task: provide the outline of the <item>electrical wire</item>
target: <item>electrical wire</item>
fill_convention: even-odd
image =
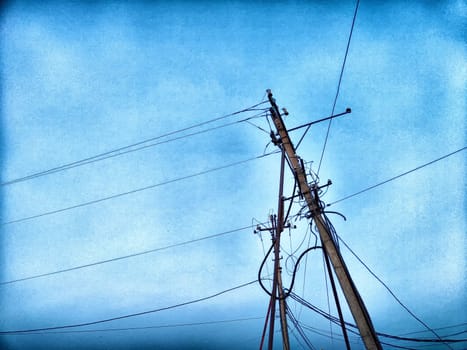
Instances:
[[[443,338],[435,339],[415,338],[397,336],[378,332],[378,335],[384,337],[397,340],[415,342],[419,342],[440,343],[456,343],[467,342],[467,339],[447,339]]]
[[[293,274],[293,268],[289,270],[288,264],[288,260],[294,260],[293,266],[295,266],[296,262],[295,254],[297,253],[304,244],[306,240],[308,231],[308,226],[305,234],[295,250],[291,250],[293,249],[292,244],[292,240],[290,235],[289,233],[290,243],[290,253],[287,252],[285,248],[281,245],[282,250],[288,255],[285,262],[285,267],[288,274],[291,275]],[[310,246],[309,241],[310,243],[310,239],[309,238],[308,247]],[[317,245],[317,241],[315,241],[315,246]],[[289,229],[290,231],[290,226]]]
[[[219,233],[190,240],[169,245],[140,252],[135,253],[113,258],[77,266],[69,268],[57,270],[52,272],[44,273],[12,280],[0,282],[0,286],[44,277],[63,273],[77,270],[91,267],[108,263],[131,258],[161,251],[194,243],[223,236],[229,234],[240,231],[253,228],[255,226],[253,225],[243,227]]]
[[[324,218],[324,223],[322,222],[323,225],[327,227],[327,228],[330,233],[331,237],[334,241],[337,249],[340,250],[337,232],[336,231],[334,227],[324,211],[322,211],[321,214],[322,214],[322,218]],[[324,207],[324,205],[322,201],[320,201],[320,203],[321,211]],[[320,218],[318,217],[313,218],[316,220]],[[338,214],[340,215],[345,218],[342,214]]]
[[[214,168],[209,169],[196,173],[180,177],[155,184],[135,189],[94,200],[59,209],[54,210],[30,216],[12,220],[2,223],[2,225],[8,225],[22,222],[71,210],[91,205],[125,196],[158,187],[180,181],[217,171],[242,164],[265,157],[280,152],[276,150],[272,152],[251,158],[239,161]]]
[[[297,260],[295,264],[294,271],[293,271],[291,283],[289,289],[288,287],[288,291],[284,296],[284,298],[287,298],[292,290],[293,290],[294,285],[297,272],[301,259],[305,256],[311,251],[317,249],[322,249],[322,247],[320,246],[315,246],[308,248],[304,251],[301,254]]]
[[[291,321],[297,331],[304,342],[305,342],[309,349],[316,350],[316,349],[308,338],[300,324],[300,323],[296,317],[295,317],[290,308],[287,304],[285,304],[286,312],[286,313],[288,317]]]
[[[1,185],[7,185],[28,180],[34,179],[34,178],[59,172],[67,170],[84,165],[89,164],[108,159],[130,153],[153,147],[164,144],[183,139],[189,137],[209,132],[244,122],[257,126],[249,122],[250,119],[256,118],[263,115],[265,113],[261,113],[244,119],[221,125],[210,128],[187,134],[177,137],[141,146],[134,148],[123,150],[116,153],[109,154],[103,157],[96,157],[74,164],[67,166],[60,167],[43,173],[40,173],[36,176],[31,176],[19,179],[18,181],[10,182]]]
[[[340,90],[340,88],[344,71],[347,58],[351,40],[354,28],[356,18],[359,6],[359,0],[357,0],[353,17],[350,31],[347,43],[345,54],[340,73],[337,89],[332,108],[331,117],[334,113],[336,105]],[[331,125],[333,119],[330,119],[328,125],[327,132],[325,138],[325,140],[321,154],[317,172],[318,176],[320,171],[320,170],[327,143]]]
[[[330,314],[331,312],[330,305],[330,301],[329,292],[327,275],[326,270],[325,260],[325,256],[323,253],[323,271],[325,282],[326,292],[326,296],[328,313]],[[330,336],[332,343],[334,339],[333,336],[333,332],[332,323],[330,320],[329,322]]]
[[[296,334],[295,330],[291,328],[289,324],[287,324],[288,329],[289,331],[293,336],[297,342],[297,343],[301,348],[302,349],[306,349],[305,345],[303,344],[301,340]]]
[[[443,330],[447,329],[456,328],[460,327],[465,326],[467,325],[467,322],[463,322],[465,323],[454,324],[456,325],[445,326],[443,327],[433,328],[436,330]],[[415,331],[402,334],[403,335],[408,335],[413,334],[429,332],[426,330],[422,330],[420,331]],[[467,332],[467,331],[463,331],[466,332]]]
[[[465,331],[461,331],[457,332],[444,335],[442,336],[447,337],[448,337],[460,335],[466,333],[467,333],[467,330],[463,330]]]
[[[48,331],[54,330],[74,328],[98,324],[110,322],[118,320],[130,318],[148,314],[155,313],[172,309],[204,301],[210,299],[214,298],[221,295],[256,283],[256,280],[254,280],[249,282],[224,290],[208,296],[177,304],[146,311],[139,312],[120,316],[113,317],[105,319],[87,322],[66,325],[54,326],[31,329],[10,330],[0,331],[0,335],[7,335],[25,333]]]
[[[396,340],[415,342],[441,343],[456,343],[467,342],[467,339],[433,339],[415,338],[403,337],[380,332],[376,332],[378,336],[379,336]],[[339,318],[329,314],[308,302],[294,293],[291,293],[290,296],[292,299],[302,304],[306,307],[324,317],[324,318],[332,320],[336,324],[340,324]],[[357,329],[357,326],[353,324],[348,322],[344,322],[347,327],[347,330],[353,333],[358,334],[356,331],[350,328]]]
[[[274,239],[270,247],[264,257],[260,265],[260,267],[258,271],[258,275],[257,279],[262,289],[270,296],[272,296],[271,292],[264,286],[262,279],[262,270],[267,260],[267,259],[275,245],[275,241]]]
[[[82,333],[90,333],[111,332],[132,331],[137,330],[158,329],[173,328],[186,327],[199,326],[220,324],[229,323],[249,321],[262,319],[264,317],[248,317],[246,318],[242,318],[225,320],[209,321],[188,323],[184,323],[161,325],[145,326],[135,327],[113,328],[94,329],[78,330],[52,331],[35,332],[21,333],[11,333],[6,335],[36,335],[59,334]]]
[[[435,163],[467,149],[467,146],[466,146],[438,158],[427,163],[421,165],[417,167],[398,175],[369,187],[347,196],[335,201],[328,204],[327,205],[328,207],[335,204],[343,201],[363,193],[382,185],[399,178],[421,169],[427,166]]]
[[[311,251],[315,249],[322,249],[322,247],[320,246],[314,246],[305,250],[299,257],[296,262],[292,276],[292,281],[291,279],[290,287],[284,290],[288,290],[287,291],[284,295],[284,296],[276,298],[278,300],[282,300],[287,298],[290,294],[292,292],[295,281],[296,274],[301,260],[307,254]],[[275,239],[272,244],[262,262],[258,271],[258,281],[262,289],[270,296],[272,296],[272,293],[263,285],[261,274],[262,276],[262,270],[265,263],[275,244]]]
[[[295,254],[294,250],[293,249],[292,238],[291,233],[291,229],[289,224],[288,231],[288,233],[290,250],[290,254],[288,254],[288,256],[285,261],[285,265],[287,273],[289,272],[287,266],[287,261],[290,259],[294,260],[295,258],[294,254]],[[284,248],[283,251],[285,251]]]
[[[297,262],[297,258],[295,256],[296,254],[301,248],[305,243],[307,237],[308,231],[308,226],[307,229],[303,237],[297,247],[293,251],[291,235],[289,231],[290,245],[290,253],[289,253],[281,246],[282,250],[287,254],[287,259],[286,257],[285,264],[286,271],[291,277],[293,274],[294,266],[295,266]],[[289,260],[291,260],[293,264],[293,268],[289,268]],[[310,247],[310,241],[311,237],[309,237],[307,247]],[[315,246],[317,245],[317,241],[315,241]],[[305,265],[306,267],[306,263],[305,261]],[[289,229],[290,231],[290,226]]]
[[[323,329],[320,333],[317,329],[301,323],[302,328],[303,328],[312,332],[328,338],[332,338],[332,335],[325,334]],[[415,340],[417,342],[423,342],[427,339],[419,338],[406,338],[411,340],[411,341]],[[329,317],[330,322],[335,323],[332,321],[337,321],[339,320],[335,317]],[[389,344],[385,342],[384,342],[379,341],[383,344],[388,345],[394,347],[400,347],[398,346],[393,344]],[[396,336],[388,335],[389,334],[378,333],[379,335],[388,336],[394,338],[396,338]],[[349,332],[353,333],[358,335],[358,332],[353,331],[352,329],[348,329]],[[345,325],[356,328],[356,326],[348,323]],[[444,327],[438,328],[436,329],[441,329],[452,328],[452,326],[450,327]],[[456,332],[455,334],[445,335],[445,337],[447,336],[451,336],[458,335]],[[399,348],[406,349],[408,348],[407,347],[401,347]],[[330,316],[328,312],[325,317]],[[440,341],[436,340],[435,342],[436,344]],[[343,341],[343,339],[338,339],[339,341]],[[458,328],[459,325],[454,326]],[[419,333],[417,332],[410,332],[413,333]],[[461,333],[466,333],[464,332],[458,332]],[[402,339],[396,339],[399,340],[404,340]],[[458,341],[460,340],[456,340],[456,342]],[[342,337],[341,335],[338,336]],[[432,340],[429,341],[432,342]]]
[[[381,344],[389,346],[394,348],[410,350],[417,350],[414,348],[404,346],[396,345],[381,341],[380,342]]]
[[[262,236],[262,232],[261,230],[253,231],[259,235],[262,247],[263,254],[266,258],[266,254],[267,255],[265,250],[264,243]],[[261,226],[267,227],[265,225],[265,223],[261,223],[257,220],[254,218],[253,217],[252,224],[253,226],[253,222],[256,221],[257,223],[257,228]],[[269,276],[270,274],[268,265],[266,263],[266,267],[267,275]]]
[[[269,132],[267,131],[263,128],[258,125],[255,124],[249,121],[249,119],[251,119],[250,117],[247,121],[247,119],[241,121],[241,122],[245,122],[252,126],[269,135]],[[260,115],[262,116],[266,115],[264,114],[264,113]]]
[[[343,342],[344,342],[343,336],[339,334],[334,335],[326,330],[319,329],[314,327],[312,327],[301,322],[300,323],[301,327],[306,330],[318,335],[331,339],[332,341],[337,340]],[[353,344],[358,344],[360,343],[358,338],[353,338],[352,341]],[[337,338],[337,336],[339,337],[341,338]]]
[[[305,293],[306,278],[307,274],[308,259],[308,255],[306,255],[305,259],[303,275],[302,295],[306,294]],[[314,235],[315,239],[314,247],[315,246],[317,246],[318,237],[312,232],[311,231],[311,227],[310,229],[311,224],[309,225],[307,225],[307,233],[309,228],[310,230],[310,234],[308,240],[308,246],[310,246],[311,238],[312,234]],[[303,307],[304,306],[300,305],[300,308],[298,314],[300,318],[301,314]]]
[[[348,245],[342,238],[338,236],[338,240],[344,244],[344,245],[354,256],[369,272],[391,295],[412,317],[422,325],[430,332],[434,335],[440,340],[442,339],[435,330],[430,327],[422,320],[413,313],[395,294],[387,285],[387,284],[382,281],[362,260]],[[446,344],[448,347],[450,346]]]
[[[250,111],[256,111],[255,106],[256,107],[267,102],[266,100],[247,108],[216,118],[199,123],[180,129],[147,139],[125,146],[111,150],[92,156],[35,173],[29,175],[6,181],[0,184],[0,186],[5,186],[24,181],[66,170],[87,164],[99,161],[117,156],[151,147],[183,138],[235,124],[240,122],[247,121],[254,117],[247,118],[243,120],[216,127],[168,140],[155,143],[148,145],[143,145],[146,143],[157,140],[183,132],[236,115],[242,113]],[[142,147],[134,148],[138,146]]]

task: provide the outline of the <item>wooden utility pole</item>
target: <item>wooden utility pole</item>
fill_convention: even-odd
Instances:
[[[271,221],[273,237],[274,251],[274,261],[273,284],[271,295],[270,308],[270,326],[269,333],[268,350],[272,350],[275,330],[275,315],[276,301],[279,300],[279,311],[283,344],[283,350],[290,350],[286,313],[285,299],[282,284],[280,260],[280,238],[284,228],[284,202],[283,191],[284,181],[285,159],[286,155],[284,149],[282,149],[281,156],[281,161],[280,178],[278,200],[278,213],[277,218],[271,217]]]
[[[322,244],[324,253],[329,257],[335,273],[337,277],[353,317],[356,323],[363,341],[367,350],[378,350],[382,349],[368,312],[360,295],[353,281],[337,246],[331,234],[330,229],[323,217],[317,190],[308,184],[305,170],[302,161],[296,153],[274,98],[270,90],[267,90],[269,100],[271,104],[270,110],[272,119],[277,131],[279,138],[280,147],[284,152],[297,180],[300,191],[308,206],[312,218],[317,226]]]

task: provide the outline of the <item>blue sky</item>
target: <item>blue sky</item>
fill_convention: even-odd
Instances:
[[[271,1],[199,2],[42,2],[12,1],[2,7],[2,183],[233,113],[265,100],[265,90],[271,88],[280,107],[288,108],[287,126],[292,127],[330,115],[356,2]],[[352,113],[333,121],[319,174],[323,185],[330,178],[334,182],[322,199],[328,204],[465,146],[466,48],[463,36],[467,7],[463,1],[361,2],[358,12],[335,112],[351,107]],[[132,254],[249,226],[254,218],[263,223],[276,209],[280,159],[277,154],[83,207],[2,226],[2,283]],[[348,217],[344,223],[338,216],[331,217],[339,235],[417,316],[434,329],[466,322],[465,271],[465,150],[392,182],[330,206]],[[254,280],[271,238],[247,229],[218,237],[113,262],[39,278],[0,285],[2,315],[0,331],[49,327],[94,321],[169,306],[204,297]],[[2,186],[2,223],[8,222],[85,203],[252,158],[274,150],[267,133],[245,122],[22,182]],[[258,348],[269,297],[255,283],[206,301],[167,311],[72,330],[160,326],[217,321],[230,322],[199,325],[107,332],[6,335],[1,338],[6,348],[126,348],[150,346],[171,349]],[[398,335],[427,329],[413,319],[344,247],[342,253],[371,314],[377,331]],[[323,309],[328,310],[322,255],[317,251],[309,254],[306,265],[301,266],[295,292]],[[336,339],[308,333],[316,348],[341,349],[340,329],[291,301],[291,308],[302,322]],[[297,152],[316,172],[328,123],[313,125]],[[296,258],[311,238],[305,219],[297,221],[297,229],[284,233],[283,263],[294,249]],[[174,136],[179,136],[257,115],[259,110],[226,118]],[[250,121],[268,132],[269,127],[263,115]],[[465,325],[438,331],[443,335],[466,329]],[[293,176],[286,174],[286,193],[291,195]],[[284,271],[284,282],[291,281],[288,272]],[[302,347],[292,335],[293,347]],[[300,131],[291,136],[298,143]],[[352,319],[345,307],[346,320]],[[336,314],[332,301],[329,309]]]

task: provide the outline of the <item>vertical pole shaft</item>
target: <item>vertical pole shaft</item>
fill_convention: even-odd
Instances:
[[[274,218],[271,214],[270,218],[273,229],[272,231],[273,233],[274,255],[274,261],[273,282],[271,294],[271,313],[269,334],[268,341],[268,350],[273,350],[273,344],[275,328],[275,314],[277,295],[277,273],[279,260],[278,257],[278,249],[277,245],[278,241],[278,237]]]
[[[283,194],[284,182],[285,160],[285,152],[282,148],[281,158],[280,178],[278,200],[278,214],[277,218],[271,217],[273,230],[274,252],[274,267],[273,286],[271,294],[271,314],[269,336],[268,350],[273,350],[273,341],[275,329],[275,311],[277,298],[279,300],[279,312],[280,316],[283,345],[284,350],[290,350],[286,314],[285,300],[284,296],[281,276],[280,255],[280,237],[284,227],[284,205]]]
[[[266,321],[265,322],[261,339],[260,347],[259,350],[262,350],[263,348],[264,341],[267,329],[267,327],[271,310],[273,300],[271,297],[270,301],[266,317]]]
[[[284,198],[283,194],[284,182],[285,160],[285,151],[281,146],[281,161],[280,180],[278,200],[278,205],[277,234],[276,242],[277,246],[276,253],[276,261],[278,261],[277,272],[277,278],[279,301],[279,307],[281,324],[281,328],[283,343],[283,349],[288,350],[290,349],[287,324],[285,299],[284,296],[282,283],[281,272],[280,259],[279,255],[280,251],[280,237],[284,229]]]
[[[281,271],[279,271],[278,279],[279,293],[279,307],[280,313],[281,327],[283,342],[283,349],[286,350],[290,350],[287,321],[286,308],[286,303],[282,286]]]

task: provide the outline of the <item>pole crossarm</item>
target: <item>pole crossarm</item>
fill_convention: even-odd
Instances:
[[[344,262],[336,243],[333,239],[329,228],[322,216],[321,208],[319,204],[318,192],[315,187],[309,185],[304,167],[303,162],[296,152],[271,91],[267,90],[269,100],[271,104],[270,113],[279,137],[278,141],[282,146],[299,186],[300,192],[307,204],[312,217],[318,229],[322,243],[324,252],[329,257],[334,270],[345,297],[350,310],[359,330],[361,336],[367,350],[378,350],[382,349],[381,345],[378,339],[369,314]]]

